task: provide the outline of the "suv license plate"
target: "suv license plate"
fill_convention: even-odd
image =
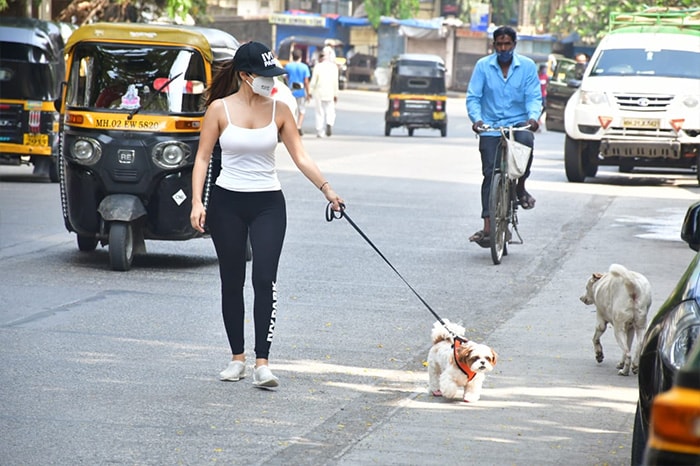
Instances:
[[[23,139],[24,145],[39,146],[48,146],[49,139],[48,135],[42,134],[25,134]]]
[[[659,128],[660,120],[658,119],[644,119],[630,118],[626,118],[622,120],[622,126],[626,128],[649,128],[654,129]]]

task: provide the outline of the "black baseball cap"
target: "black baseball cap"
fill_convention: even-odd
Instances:
[[[281,75],[286,73],[285,69],[279,66],[273,52],[266,46],[262,43],[251,41],[240,46],[235,53],[233,61],[233,66],[235,70],[251,73],[261,76],[270,77]]]

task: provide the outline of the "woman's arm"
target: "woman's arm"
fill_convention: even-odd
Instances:
[[[192,208],[190,218],[192,227],[199,232],[204,233],[204,227],[206,220],[206,212],[202,200],[205,180],[214,146],[220,134],[219,121],[219,115],[223,109],[223,104],[222,100],[216,100],[210,105],[205,114],[200,132],[199,143],[192,174]]]

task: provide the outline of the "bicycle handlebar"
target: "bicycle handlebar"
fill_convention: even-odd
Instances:
[[[485,132],[501,132],[503,135],[507,131],[525,131],[530,129],[530,125],[528,124],[524,126],[508,126],[492,127],[488,125],[484,125],[478,128],[477,133],[478,134]]]

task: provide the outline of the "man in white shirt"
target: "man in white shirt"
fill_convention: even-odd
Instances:
[[[338,97],[339,89],[338,81],[339,77],[338,67],[335,60],[335,54],[332,48],[326,46],[322,52],[320,63],[314,66],[311,80],[309,97],[315,98],[315,121],[317,136],[318,138],[331,136],[336,117],[335,106]]]

